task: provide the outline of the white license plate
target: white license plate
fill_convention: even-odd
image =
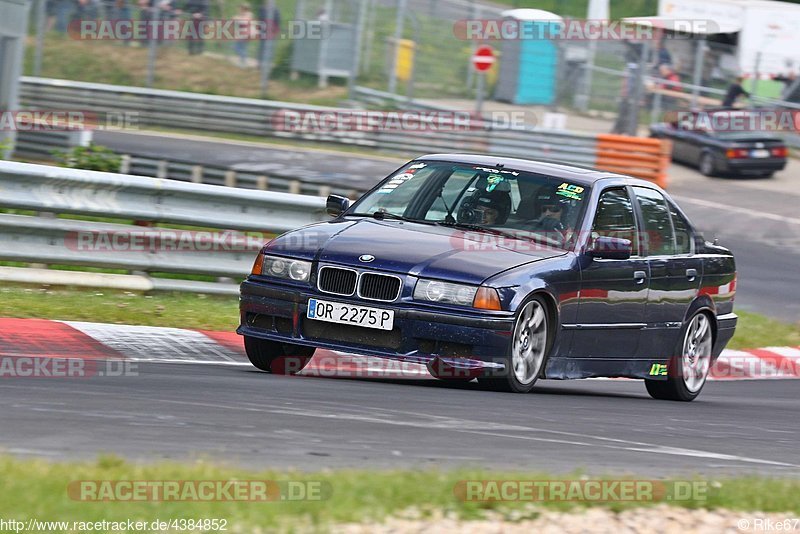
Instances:
[[[769,150],[765,149],[756,149],[751,151],[751,157],[754,158],[765,158],[769,157],[770,153]]]
[[[393,330],[394,311],[341,303],[310,299],[308,303],[307,318],[310,319],[335,323],[354,325],[369,328],[387,330]]]

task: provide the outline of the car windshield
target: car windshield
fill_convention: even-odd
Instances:
[[[429,161],[421,162],[413,161],[385,180],[375,189],[357,201],[345,215],[408,220],[500,234],[538,241],[561,248],[569,247],[579,226],[589,191],[588,187],[560,178],[502,167],[491,167],[460,163]]]

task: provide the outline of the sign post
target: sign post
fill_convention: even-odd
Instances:
[[[489,45],[482,45],[477,48],[471,59],[473,67],[478,74],[478,80],[476,102],[476,115],[481,116],[485,90],[485,83],[486,73],[494,64],[496,60],[494,51]]]

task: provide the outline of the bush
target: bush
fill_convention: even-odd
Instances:
[[[0,139],[0,159],[5,159],[7,152],[9,152],[12,147],[10,139]],[[10,153],[8,155],[10,158]]]
[[[81,146],[72,148],[69,152],[56,151],[52,153],[57,160],[63,167],[91,170],[109,172],[120,172],[121,157],[106,147],[90,143],[87,147]]]

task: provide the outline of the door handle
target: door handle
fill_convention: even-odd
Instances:
[[[687,269],[686,272],[686,277],[687,277],[689,281],[694,281],[697,277],[698,274],[696,269]]]
[[[643,284],[647,276],[645,271],[635,271],[633,277],[637,284]]]

